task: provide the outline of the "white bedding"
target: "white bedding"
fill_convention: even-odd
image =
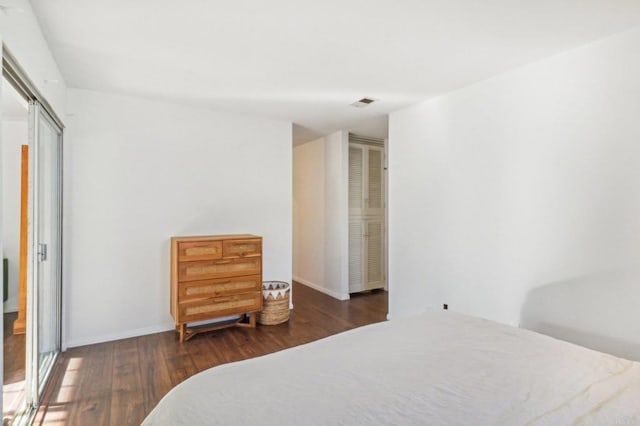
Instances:
[[[597,352],[532,332],[449,312],[443,312],[371,325],[326,338],[316,342],[257,358],[216,367],[193,376],[169,392],[145,420],[144,425],[353,425],[358,424],[421,425],[565,425],[574,424],[597,425],[640,425],[640,363]]]

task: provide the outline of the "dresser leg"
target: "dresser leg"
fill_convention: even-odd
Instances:
[[[251,328],[255,328],[256,326],[256,314],[255,312],[249,314],[249,324]]]
[[[185,341],[186,333],[186,324],[180,324],[179,327],[180,338],[180,342],[184,342]]]

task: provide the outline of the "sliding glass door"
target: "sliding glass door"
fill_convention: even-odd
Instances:
[[[27,293],[28,302],[27,319],[29,329],[27,347],[27,403],[36,408],[60,350],[61,286],[61,262],[62,258],[61,229],[61,188],[62,131],[36,101],[31,101],[30,106],[30,141],[32,168],[33,172],[31,182],[32,218],[30,230],[30,240],[32,251],[31,277]]]
[[[20,254],[21,298],[19,318],[26,319],[26,327],[17,328],[21,332],[25,332],[25,379],[23,404],[11,423],[17,425],[30,424],[40,403],[43,392],[52,372],[61,348],[61,297],[62,275],[62,165],[63,123],[4,45],[1,46],[2,76],[29,104],[28,149],[22,151],[28,154],[28,161],[21,165],[29,184],[21,188],[21,219],[20,242],[22,248]]]

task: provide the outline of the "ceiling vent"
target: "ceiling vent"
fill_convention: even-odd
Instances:
[[[350,105],[357,108],[363,108],[368,106],[377,100],[375,99],[365,97],[351,104]]]

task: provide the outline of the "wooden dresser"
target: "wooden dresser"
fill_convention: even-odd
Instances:
[[[240,326],[255,327],[255,316],[262,308],[262,238],[254,235],[218,235],[220,236],[171,237],[171,304],[170,309],[181,341],[185,341],[197,333],[230,326]],[[213,320],[217,318],[240,315],[239,319],[210,324],[198,325],[192,324]]]

